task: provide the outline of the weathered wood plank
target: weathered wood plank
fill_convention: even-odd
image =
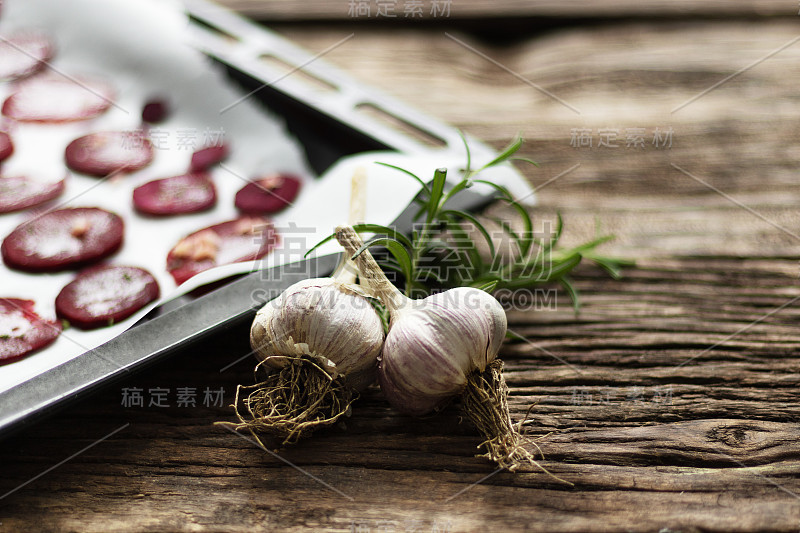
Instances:
[[[756,2],[741,0],[725,0],[709,2],[698,2],[691,0],[636,2],[617,0],[560,2],[551,0],[506,0],[488,3],[477,0],[425,0],[413,2],[408,0],[393,0],[378,2],[371,0],[313,0],[309,1],[265,0],[218,0],[222,5],[257,19],[273,21],[298,20],[337,20],[359,18],[380,18],[386,20],[393,15],[401,19],[414,18],[488,19],[511,17],[603,18],[634,16],[641,17],[743,16],[791,16],[797,14],[797,5],[781,0],[763,0]]]
[[[542,167],[522,169],[539,186],[543,215],[552,215],[556,208],[567,217],[571,231],[565,242],[578,242],[594,232],[598,216],[604,230],[620,236],[608,250],[627,256],[687,254],[699,255],[780,256],[800,255],[795,162],[800,154],[793,143],[800,107],[792,70],[800,59],[796,25],[777,21],[753,25],[741,23],[696,24],[634,24],[559,32],[510,47],[492,47],[458,34],[459,43],[437,32],[357,30],[354,38],[324,57],[358,78],[500,147],[519,131],[528,139],[523,155],[538,161]],[[283,32],[312,51],[322,51],[351,30],[287,28]],[[580,115],[464,46],[472,47],[581,111]],[[788,44],[786,48],[678,110],[670,112],[727,77]],[[626,147],[627,131],[644,128],[644,147]],[[617,132],[617,148],[598,146],[604,128]],[[575,130],[589,130],[593,147],[574,147]],[[672,146],[653,146],[656,127],[662,133],[672,129]]]
[[[250,382],[252,361],[219,370],[248,352],[246,331],[231,331],[124,382],[11,439],[0,442],[0,530],[55,531],[250,531],[255,530],[422,531],[797,531],[800,523],[800,447],[798,443],[800,365],[798,240],[785,231],[798,232],[795,131],[798,115],[795,66],[800,50],[789,47],[672,115],[670,109],[796,37],[796,25],[777,21],[754,24],[628,25],[556,33],[517,46],[492,48],[458,35],[529,80],[581,107],[579,116],[451,40],[430,31],[385,32],[358,28],[357,36],[327,58],[369,83],[499,146],[521,129],[531,141],[524,150],[543,167],[524,170],[534,184],[542,184],[579,162],[581,167],[541,188],[536,215],[545,219],[562,210],[567,224],[567,244],[594,235],[595,219],[620,238],[605,250],[641,260],[618,282],[587,266],[574,277],[585,306],[577,318],[562,293],[553,308],[516,309],[509,313],[510,327],[529,341],[508,342],[503,348],[513,418],[522,422],[546,456],[542,464],[554,474],[575,484],[572,489],[532,467],[515,474],[500,472],[475,455],[479,439],[452,406],[438,416],[414,420],[396,415],[374,388],[366,392],[348,421],[280,454],[303,472],[212,423],[233,418],[229,407],[202,406],[202,391],[223,389],[228,404],[236,384]],[[571,128],[673,127],[675,144],[668,150],[598,149],[570,147]],[[169,389],[169,407],[122,407],[123,388]],[[340,39],[339,30],[286,27],[282,30],[311,50],[320,51]],[[130,426],[4,498],[7,493],[126,423]],[[190,386],[200,392],[196,407],[177,407],[177,389]],[[748,207],[750,211],[670,166],[671,161]],[[303,473],[313,474],[345,497]]]
[[[399,532],[415,524],[429,531],[449,525],[449,531],[504,530],[554,531],[625,530],[746,531],[766,527],[791,532],[800,519],[800,461],[797,390],[800,383],[800,353],[797,349],[796,306],[771,316],[764,328],[755,327],[682,366],[678,366],[764,313],[764,303],[751,300],[753,290],[777,302],[785,299],[782,281],[791,282],[784,260],[761,260],[743,264],[735,259],[674,259],[662,267],[652,264],[629,272],[623,281],[609,283],[589,268],[576,281],[585,294],[585,312],[575,320],[562,306],[551,312],[511,313],[512,328],[574,366],[570,367],[525,342],[504,347],[514,419],[521,420],[532,406],[527,427],[545,454],[544,467],[577,486],[570,489],[532,467],[516,474],[498,473],[476,487],[469,485],[494,472],[490,464],[473,457],[479,438],[459,421],[455,406],[433,418],[414,420],[395,415],[375,389],[367,392],[344,427],[332,428],[295,447],[281,451],[279,455],[352,498],[352,502],[211,422],[231,417],[228,408],[179,408],[174,404],[177,387],[224,388],[229,398],[235,384],[250,379],[249,361],[220,374],[219,369],[247,351],[244,335],[232,334],[127,381],[19,437],[0,444],[4,472],[1,493],[127,422],[128,428],[5,499],[0,522],[12,529],[24,526],[45,530],[196,530],[244,531],[253,528],[297,530],[395,527]],[[121,407],[122,387],[169,388],[172,407]],[[648,287],[674,287],[648,306],[637,305]],[[725,296],[720,305],[697,306],[707,295],[709,285]]]

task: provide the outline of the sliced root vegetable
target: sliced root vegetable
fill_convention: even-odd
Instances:
[[[39,205],[52,200],[61,195],[65,188],[65,179],[55,182],[40,181],[26,176],[20,176],[4,177],[0,176],[0,213],[4,213],[22,210]]]
[[[0,131],[0,163],[12,155],[14,151],[14,147],[10,136],[6,132]]]
[[[51,77],[39,78],[37,77],[19,85],[18,89],[5,100],[2,107],[2,114],[22,122],[33,122],[56,123],[84,120],[93,118],[105,112],[113,104],[114,91],[109,84],[96,80],[76,78],[72,79]]]
[[[61,322],[42,319],[34,310],[35,302],[31,300],[12,298],[0,298],[0,363],[7,363],[25,356],[52,343],[58,336],[62,329]]]
[[[11,36],[0,41],[0,80],[13,80],[32,75],[45,67],[46,62],[53,58],[55,49],[54,45],[45,35],[37,33],[27,33]]]
[[[229,154],[229,146],[225,143],[205,147],[193,153],[190,165],[190,172],[195,172],[204,171],[226,159]]]
[[[97,208],[72,208],[48,212],[20,225],[5,238],[0,249],[4,262],[8,267],[28,272],[50,272],[64,270],[97,262],[111,255],[119,249],[123,240],[124,225],[122,219],[116,214]]]
[[[202,211],[212,208],[216,202],[216,189],[208,174],[204,173],[191,173],[147,182],[133,190],[133,202],[135,207],[139,212],[150,215],[161,216],[184,214]]]
[[[167,102],[162,99],[153,99],[146,102],[142,110],[142,120],[147,123],[156,124],[163,122],[169,115],[170,110]]]
[[[211,226],[193,233],[182,239],[167,255],[167,269],[179,285],[198,273],[220,265],[260,259],[268,254],[278,243],[278,237],[270,220],[262,217],[240,217],[240,218]]]
[[[238,191],[235,197],[235,207],[243,213],[252,214],[270,214],[278,212],[289,206],[298,195],[301,187],[301,180],[296,176],[289,174],[272,174],[256,179]]]
[[[65,319],[72,325],[81,329],[93,329],[111,325],[127,318],[146,305],[159,297],[159,287],[154,277],[144,269],[128,266],[98,266],[87,269],[79,273],[77,277],[60,291],[55,301],[56,312],[59,317]]]
[[[114,131],[112,132],[99,132],[86,135],[73,140],[65,149],[65,161],[68,167],[74,171],[94,176],[103,177],[120,172],[135,172],[147,166],[153,159],[154,151],[151,143],[142,131]]]

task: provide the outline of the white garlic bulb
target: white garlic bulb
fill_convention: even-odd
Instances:
[[[315,278],[301,281],[289,287],[277,298],[268,303],[258,311],[251,327],[250,339],[253,350],[267,365],[279,369],[287,364],[287,357],[307,356],[319,363],[332,377],[345,376],[351,386],[358,388],[374,380],[376,360],[384,340],[383,326],[380,317],[362,289],[356,285],[339,281],[334,278]]]

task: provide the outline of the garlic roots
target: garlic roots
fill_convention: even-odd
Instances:
[[[504,309],[496,299],[484,291],[469,287],[454,288],[419,300],[411,300],[393,286],[367,250],[353,259],[359,270],[360,279],[387,308],[390,314],[389,330],[379,359],[378,380],[389,403],[397,410],[410,415],[422,415],[439,409],[453,398],[461,395],[465,412],[485,437],[486,457],[513,471],[523,462],[534,463],[532,456],[522,445],[524,439],[511,422],[507,401],[507,388],[501,372],[503,363],[496,359],[507,329],[507,321]],[[354,255],[364,245],[357,233],[350,226],[342,226],[337,229],[337,239],[349,255]]]

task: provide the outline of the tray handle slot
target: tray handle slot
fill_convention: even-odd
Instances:
[[[362,102],[355,105],[356,111],[382,123],[383,125],[388,126],[395,130],[429,146],[433,148],[443,148],[448,146],[448,142],[431,132],[418,125],[413,123],[390,112],[375,104],[366,102]]]
[[[301,81],[310,88],[316,91],[321,92],[340,91],[339,87],[333,82],[323,78],[306,69],[292,65],[291,63],[271,53],[264,53],[259,56],[259,60],[274,69],[284,71],[286,76],[292,75],[295,80]]]

